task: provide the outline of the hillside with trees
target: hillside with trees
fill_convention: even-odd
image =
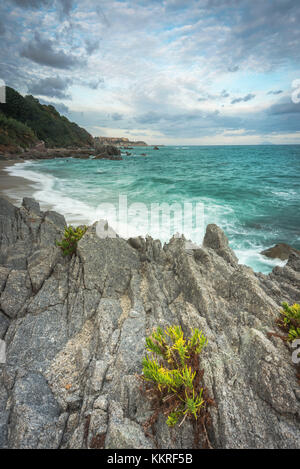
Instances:
[[[41,104],[39,100],[30,95],[24,97],[12,88],[6,86],[6,103],[0,105],[0,144],[2,148],[6,146],[19,146],[23,148],[27,148],[33,145],[39,140],[43,140],[48,148],[60,147],[80,147],[93,145],[93,137],[84,129],[80,127],[75,123],[71,122],[57,111],[54,106]]]

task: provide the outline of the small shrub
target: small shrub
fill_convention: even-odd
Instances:
[[[79,227],[75,228],[71,226],[65,228],[64,234],[64,238],[59,243],[57,240],[56,244],[62,249],[63,253],[64,256],[71,255],[76,252],[77,246],[78,241],[82,238],[88,228],[86,226],[82,227]]]
[[[180,326],[169,327],[164,331],[160,328],[155,329],[151,336],[146,339],[146,349],[148,353],[143,359],[143,373],[141,377],[150,386],[149,390],[157,400],[157,405],[162,411],[166,417],[166,422],[168,426],[172,427],[180,421],[180,426],[186,418],[196,419],[200,416],[201,410],[205,408],[208,401],[213,402],[212,400],[206,399],[207,393],[201,385],[201,381],[203,376],[203,370],[199,370],[199,355],[206,344],[207,340],[203,333],[197,329],[193,330],[190,338],[186,339]]]
[[[294,305],[289,305],[287,302],[282,303],[282,308],[280,312],[282,316],[281,321],[279,321],[279,326],[281,322],[282,327],[288,331],[288,341],[292,341],[300,337],[300,305],[295,303]]]

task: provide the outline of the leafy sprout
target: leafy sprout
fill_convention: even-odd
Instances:
[[[71,255],[76,252],[78,242],[83,236],[87,230],[86,226],[74,228],[73,226],[68,226],[70,227],[65,227],[63,240],[59,242],[57,240],[56,245],[60,247],[61,247],[64,256]]]
[[[283,318],[282,320],[285,327],[288,328],[288,341],[292,341],[300,337],[300,305],[298,304],[289,305],[287,302],[282,303],[282,308],[280,312]]]
[[[152,332],[151,336],[146,338],[146,349],[148,353],[143,359],[143,373],[142,378],[156,388],[160,394],[161,398],[164,402],[169,402],[169,406],[165,415],[167,415],[166,424],[171,427],[177,424],[182,417],[181,425],[187,417],[197,418],[205,402],[203,395],[203,389],[199,384],[198,356],[208,341],[200,329],[194,329],[190,338],[186,340],[181,326],[171,326],[163,330],[158,328]]]

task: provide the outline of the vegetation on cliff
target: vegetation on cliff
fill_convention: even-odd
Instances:
[[[61,147],[93,145],[93,137],[85,130],[74,123],[69,121],[66,117],[59,114],[53,105],[42,105],[37,99],[30,95],[23,97],[18,92],[8,86],[6,89],[6,103],[0,105],[0,145],[19,145],[23,147],[30,146],[39,139],[44,141],[47,147]],[[10,130],[7,131],[8,126]]]
[[[77,244],[79,240],[80,240],[87,230],[87,226],[79,227],[75,228],[71,226],[67,227],[65,227],[64,236],[61,242],[57,241],[55,244],[61,248],[64,256],[71,255],[75,253],[77,248]]]
[[[208,341],[202,332],[196,328],[189,339],[185,338],[181,326],[169,326],[164,331],[159,327],[153,331],[151,336],[146,339],[146,349],[148,353],[143,359],[143,373],[142,378],[149,386],[147,390],[148,396],[153,402],[155,412],[151,418],[157,418],[159,411],[167,417],[166,422],[170,428],[177,424],[182,425],[186,418],[198,421],[197,431],[202,430],[206,435],[206,426],[209,422],[210,417],[207,411],[207,407],[214,404],[213,400],[209,398],[207,391],[203,386],[202,381],[204,370],[199,369],[199,355]],[[205,439],[208,447],[209,440]]]
[[[300,337],[300,305],[296,303],[290,306],[286,301],[282,303],[283,308],[281,310],[281,319],[278,320],[278,324],[284,331],[288,332],[288,336],[287,340],[292,341]]]
[[[38,140],[34,132],[28,126],[17,120],[10,117],[6,117],[1,111],[0,113],[0,145],[6,146],[15,145],[25,148],[29,147],[35,144]]]

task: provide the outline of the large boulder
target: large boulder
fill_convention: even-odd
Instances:
[[[277,258],[283,260],[287,260],[292,253],[297,255],[300,256],[300,250],[298,250],[284,243],[279,243],[274,246],[263,251],[260,254],[273,259]]]
[[[108,145],[96,144],[95,147],[95,159],[103,159],[118,160],[122,160],[121,153],[120,149],[112,145]]]

